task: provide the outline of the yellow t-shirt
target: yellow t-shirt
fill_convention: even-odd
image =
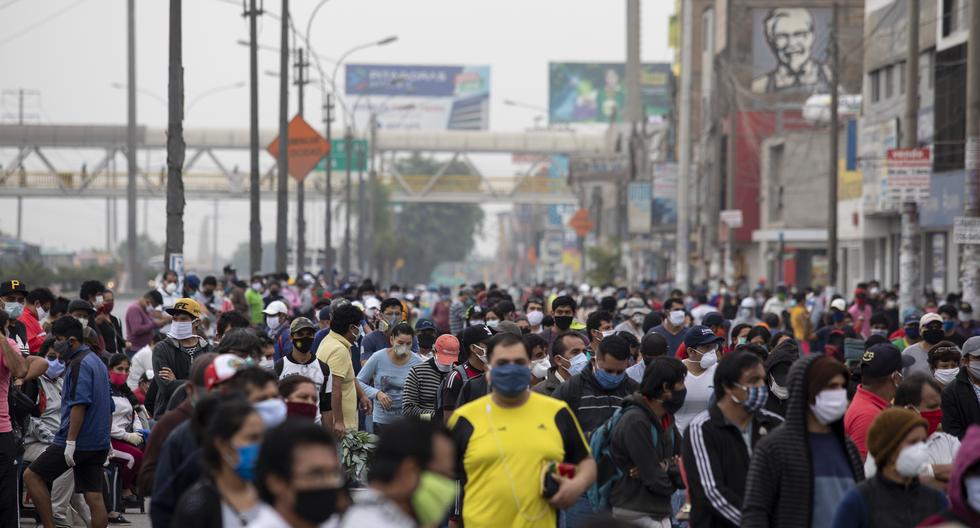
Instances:
[[[333,376],[341,380],[341,387],[342,409],[345,428],[357,430],[358,426],[357,400],[355,384],[356,380],[354,373],[351,355],[351,345],[343,336],[331,331],[321,341],[316,353],[317,359],[327,364]]]
[[[501,407],[493,402],[491,395],[484,396],[457,409],[448,423],[461,455],[465,479],[462,515],[466,528],[497,527],[510,526],[552,528],[556,525],[556,512],[541,495],[543,471],[550,462],[565,462],[577,464],[590,455],[588,445],[577,421],[565,402],[532,392],[524,405],[512,408]]]

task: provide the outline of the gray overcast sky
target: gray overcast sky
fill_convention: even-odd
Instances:
[[[625,0],[330,0],[320,11],[311,32],[311,45],[323,56],[336,57],[354,45],[392,35],[400,37],[397,43],[356,53],[349,61],[370,63],[487,64],[491,66],[491,129],[518,130],[531,125],[535,112],[502,104],[506,98],[547,106],[548,61],[612,62],[625,60]],[[40,90],[39,104],[29,99],[27,112],[38,111],[42,123],[125,123],[125,94],[110,84],[126,80],[125,0],[0,0],[0,88]],[[248,80],[248,50],[235,41],[248,38],[247,22],[241,15],[240,0],[184,0],[183,31],[186,102],[210,88]],[[105,245],[105,206],[102,200],[25,200],[24,239],[50,247],[74,250]],[[140,88],[165,96],[167,91],[168,1],[136,1],[137,81]],[[241,88],[200,100],[186,117],[185,127],[248,127],[248,90]],[[671,53],[667,47],[667,22],[674,3],[669,0],[643,1],[643,61],[670,61]],[[219,253],[226,256],[248,235],[247,203],[232,202],[220,205]],[[213,208],[207,202],[189,201],[186,213],[185,253],[192,258],[197,255],[201,223]],[[260,75],[260,127],[274,128],[278,114],[277,78]],[[152,96],[138,96],[139,123],[160,128],[166,125],[166,107]],[[0,198],[0,229],[11,234],[16,230],[16,204],[14,199]],[[260,45],[279,46],[279,22],[265,16],[260,23]],[[163,241],[164,202],[150,201],[150,235]],[[303,31],[316,0],[293,0],[290,7],[298,30]],[[308,234],[322,245],[322,203],[308,208]],[[264,201],[262,210],[264,239],[273,236],[274,201]],[[278,71],[278,55],[260,50],[260,71]],[[319,120],[319,94],[313,89],[307,97],[307,120]],[[496,231],[491,213],[481,253],[492,252]],[[55,163],[80,164],[82,160],[71,152],[56,152]],[[16,111],[16,100],[6,96],[0,114]],[[119,202],[120,239],[125,236],[124,203]],[[68,223],[44,214],[55,210],[74,219]],[[265,8],[278,13],[282,3],[266,0]],[[13,153],[0,150],[0,164],[9,162]],[[159,154],[149,163],[156,168],[165,162]],[[290,108],[293,113],[295,101],[291,92]]]

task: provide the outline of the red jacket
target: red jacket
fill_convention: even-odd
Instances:
[[[30,309],[25,308],[18,319],[26,327],[27,343],[31,354],[37,354],[46,338],[46,333],[38,320],[36,315]]]

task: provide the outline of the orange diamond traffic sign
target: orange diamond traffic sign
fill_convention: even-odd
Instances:
[[[330,151],[330,144],[299,115],[296,115],[289,124],[287,149],[288,163],[288,171],[291,176],[298,181],[302,181],[307,175]],[[277,136],[266,149],[273,157],[278,159],[279,153],[279,137]]]
[[[580,208],[569,221],[569,226],[573,228],[579,237],[585,237],[595,226],[586,208]]]

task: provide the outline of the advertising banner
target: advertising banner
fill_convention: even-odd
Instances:
[[[652,184],[649,182],[629,182],[627,189],[627,221],[629,234],[646,234],[650,233],[652,218]]]
[[[358,126],[366,126],[373,112],[380,128],[396,130],[487,130],[489,125],[490,66],[388,65],[347,64],[345,76],[345,92]]]
[[[676,163],[659,163],[654,165],[653,194],[653,225],[658,226],[668,226],[676,224],[677,218],[677,201],[678,167]]]
[[[815,93],[828,93],[829,81],[832,77],[829,66],[829,47],[832,10],[828,8],[778,7],[752,10],[752,91],[759,93],[781,93],[792,92]]]
[[[886,157],[888,176],[887,185],[891,198],[900,202],[911,201],[920,202],[929,197],[932,163],[929,147],[923,148],[902,148],[888,149]]]
[[[612,120],[622,121],[626,98],[625,89],[625,65],[621,63],[549,63],[549,120],[553,123],[608,123]],[[673,98],[673,76],[669,63],[652,63],[643,65],[641,75],[642,104],[648,119],[661,119],[671,113]]]

